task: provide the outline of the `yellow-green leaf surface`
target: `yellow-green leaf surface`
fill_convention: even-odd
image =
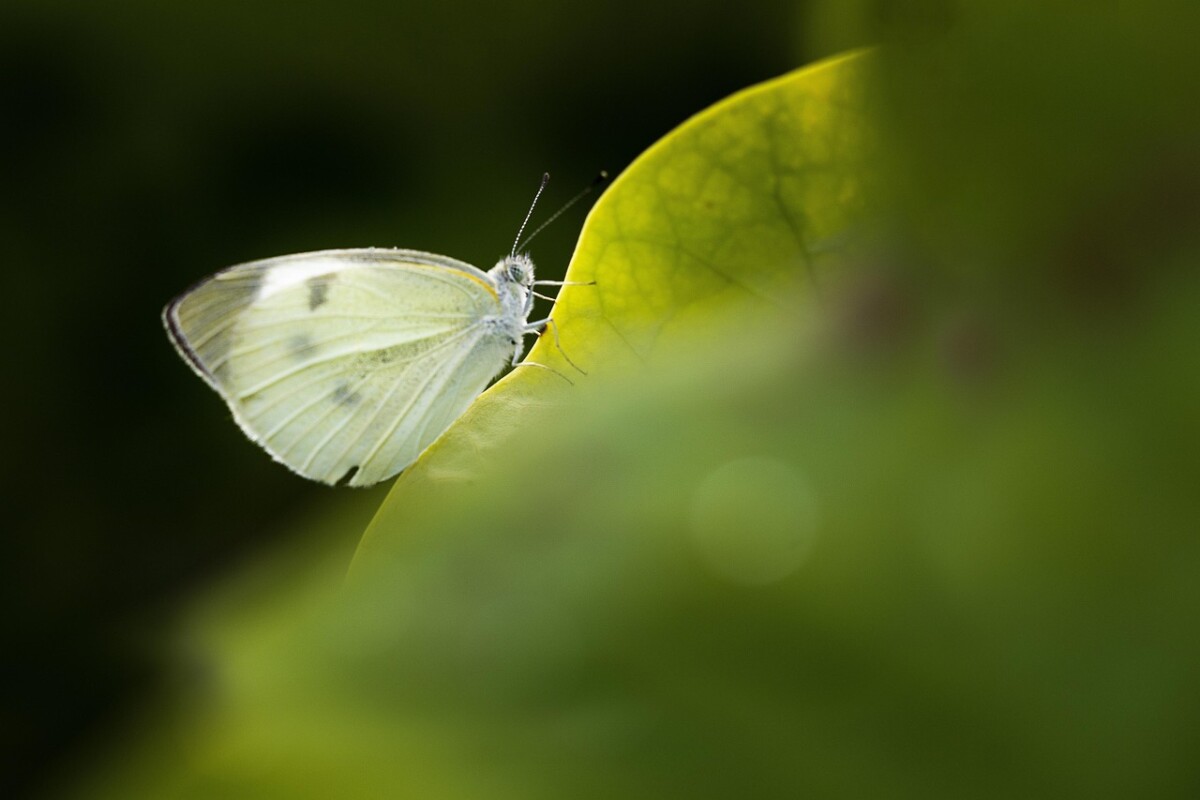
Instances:
[[[819,290],[823,268],[835,253],[838,240],[865,209],[862,162],[869,152],[862,97],[864,72],[871,56],[859,53],[833,58],[737,94],[690,119],[644,153],[604,193],[588,217],[566,278],[585,285],[564,287],[552,312],[560,336],[544,335],[526,359],[549,368],[520,367],[488,390],[450,430],[398,479],[360,546],[359,560],[383,540],[404,535],[413,509],[430,500],[429,485],[471,479],[486,459],[504,458],[503,449],[547,414],[574,388],[653,363],[661,347],[685,339],[734,308],[746,315],[777,312],[792,303],[798,292]]]

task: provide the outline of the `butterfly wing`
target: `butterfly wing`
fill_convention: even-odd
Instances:
[[[457,418],[504,365],[513,348],[509,339],[483,320],[503,313],[495,289],[486,274],[470,265],[437,255],[403,250],[333,250],[275,258],[234,266],[198,284],[164,309],[164,322],[175,345],[187,362],[224,398],[242,429],[279,461],[306,477],[324,482],[366,486],[392,476],[409,464]]]

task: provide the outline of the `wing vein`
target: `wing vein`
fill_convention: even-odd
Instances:
[[[440,369],[434,370],[422,383],[419,390],[413,394],[402,413],[397,414],[385,432],[379,437],[363,459],[360,469],[365,470],[374,459],[380,450],[394,434],[400,423],[411,411],[417,399],[424,395],[426,391],[435,378],[447,371],[446,365],[441,365]],[[455,371],[461,365],[462,361],[461,357],[454,362]],[[468,352],[473,349],[473,346],[466,351]],[[418,446],[421,439],[417,439]]]
[[[423,395],[434,375],[438,374],[439,370],[434,370],[421,384],[417,390],[413,392],[407,403],[399,413],[393,415],[393,421],[387,430],[358,465],[361,473],[380,448],[393,434],[400,423],[407,415],[416,401]],[[396,381],[383,401],[378,406],[361,433],[340,453],[336,460],[339,464],[350,451],[356,447],[369,430],[382,411],[391,400],[400,385],[401,381]],[[458,338],[475,329],[467,329],[454,338]],[[448,340],[436,349],[448,346],[452,340]]]
[[[270,438],[276,435],[293,422],[298,417],[310,409],[325,397],[319,396],[293,412],[266,434],[265,438]],[[392,362],[395,366],[410,365],[415,361],[434,353],[447,346],[457,338],[466,332],[459,333],[454,336],[422,353],[402,361]],[[312,426],[301,435],[297,441],[301,440],[311,432]],[[375,372],[369,372],[362,377],[364,381],[376,374]],[[324,378],[313,383],[322,382],[329,379]],[[399,371],[402,376],[407,369]]]

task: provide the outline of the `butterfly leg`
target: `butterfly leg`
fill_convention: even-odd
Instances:
[[[524,330],[525,333],[540,333],[548,327],[551,331],[554,338],[554,342],[556,347],[565,360],[574,368],[582,374],[586,376],[587,372],[577,365],[566,353],[561,346],[557,324],[554,321],[552,317],[537,321],[526,323]]]
[[[575,281],[537,280],[533,282],[533,286],[556,286],[560,287],[567,286],[592,286],[597,284],[595,280],[583,282]],[[531,294],[542,299],[553,301],[557,298],[542,294],[531,289]]]
[[[578,281],[565,281],[543,280],[535,280],[532,285],[566,286],[589,286],[596,285],[596,281],[594,280],[582,282]]]
[[[545,327],[551,322],[550,317],[539,321],[525,323],[522,333],[522,337],[530,333],[536,333],[540,334]],[[514,367],[519,361],[523,351],[523,344],[518,344],[514,356],[513,363]]]
[[[535,367],[549,371],[561,378],[569,384],[573,386],[574,382],[557,370],[543,364],[526,360],[514,366],[519,367]]]

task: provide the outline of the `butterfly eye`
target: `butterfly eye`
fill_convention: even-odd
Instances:
[[[511,281],[518,283],[523,283],[525,279],[526,275],[524,268],[520,264],[512,263],[508,265],[508,274]]]

